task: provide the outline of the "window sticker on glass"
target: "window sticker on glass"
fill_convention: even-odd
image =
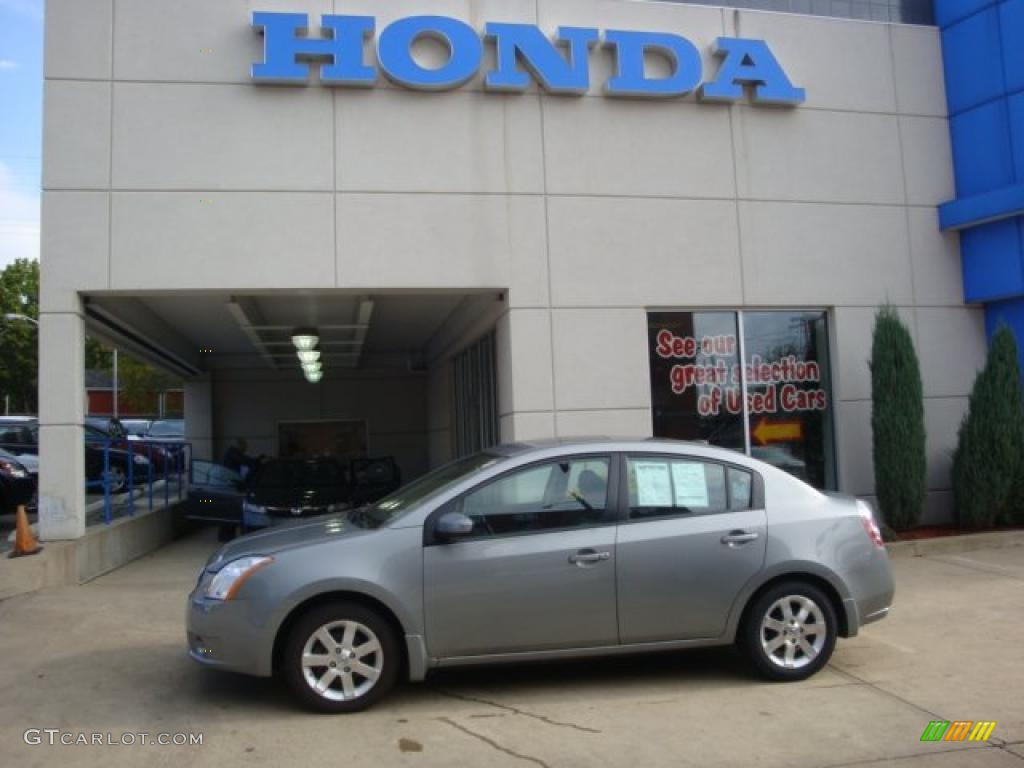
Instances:
[[[675,507],[702,508],[710,506],[707,479],[704,465],[700,463],[682,462],[673,462],[671,466],[675,497]]]
[[[663,462],[648,462],[638,461],[633,464],[636,479],[637,491],[637,504],[641,507],[672,507],[672,493],[671,480],[667,463]]]

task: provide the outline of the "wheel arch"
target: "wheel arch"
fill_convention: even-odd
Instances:
[[[751,606],[763,593],[780,583],[788,581],[797,581],[809,584],[822,590],[829,599],[838,621],[837,636],[845,638],[853,636],[857,631],[857,618],[855,614],[851,617],[847,602],[837,583],[837,577],[827,575],[815,569],[799,567],[766,575],[762,580],[749,588],[734,606],[728,628],[728,636],[733,640],[745,620]]]
[[[401,656],[401,668],[400,675],[408,678],[410,660],[407,646],[405,629],[395,612],[383,601],[364,592],[348,589],[335,589],[311,595],[295,605],[287,614],[278,627],[274,639],[271,658],[271,670],[275,675],[279,670],[287,636],[297,621],[310,610],[329,603],[345,601],[355,603],[379,613],[395,632]]]

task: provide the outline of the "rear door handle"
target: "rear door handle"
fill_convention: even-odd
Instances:
[[[592,549],[582,549],[571,555],[568,558],[569,563],[582,567],[611,559],[611,553],[607,551],[596,551]]]
[[[740,530],[734,530],[725,535],[721,539],[721,544],[734,548],[758,539],[759,534],[755,532],[748,532]]]

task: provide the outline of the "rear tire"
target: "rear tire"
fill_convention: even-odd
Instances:
[[[299,703],[308,709],[328,713],[350,713],[368,708],[385,696],[396,683],[403,662],[398,638],[389,622],[377,612],[357,603],[339,601],[314,608],[301,617],[292,627],[286,640],[281,663],[281,675]]]
[[[774,681],[798,681],[808,678],[826,665],[833,652],[837,636],[838,621],[830,598],[818,587],[802,581],[787,581],[775,585],[758,596],[748,607],[737,637],[737,643],[759,675]]]

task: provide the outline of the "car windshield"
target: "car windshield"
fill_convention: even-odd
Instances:
[[[153,437],[174,437],[179,438],[184,436],[184,423],[181,421],[163,421],[153,423],[148,432],[148,436]]]
[[[502,456],[486,453],[477,453],[444,465],[381,499],[374,504],[352,513],[353,521],[358,525],[375,528],[385,524],[422,501],[442,491],[469,476],[504,460]]]
[[[258,470],[254,486],[259,489],[272,488],[295,488],[328,487],[343,485],[345,481],[344,471],[339,463],[333,460],[295,460],[291,461],[270,461]]]

